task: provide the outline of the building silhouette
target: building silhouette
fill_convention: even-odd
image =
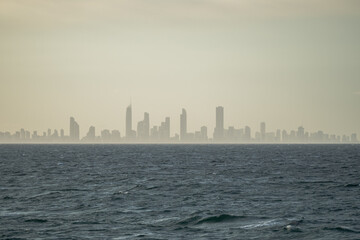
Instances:
[[[224,108],[222,106],[218,106],[217,108],[216,106],[216,126],[214,130],[214,136],[213,134],[214,140],[222,140],[224,137]]]
[[[320,130],[313,132],[305,131],[304,127],[301,126],[295,129],[289,131],[278,129],[274,131],[266,131],[266,126],[265,122],[260,122],[260,131],[256,132],[252,136],[250,127],[246,126],[243,128],[237,128],[233,126],[224,127],[224,108],[221,106],[216,107],[216,123],[213,134],[213,138],[208,138],[208,128],[204,126],[194,132],[188,132],[187,127],[187,112],[183,108],[180,115],[180,134],[170,135],[170,118],[166,117],[164,121],[158,126],[154,126],[150,129],[149,113],[145,112],[143,120],[137,123],[137,131],[132,130],[132,105],[130,104],[126,110],[126,133],[123,138],[118,130],[113,130],[103,129],[100,136],[95,136],[95,126],[90,126],[87,133],[81,140],[85,142],[134,142],[138,141],[151,142],[160,142],[164,143],[171,142],[216,142],[243,143],[277,143],[281,142],[286,143],[359,143],[356,132],[350,135],[339,135],[326,133]],[[58,133],[58,129],[48,129],[41,133],[33,130],[31,135],[29,130],[22,128],[14,133],[0,131],[0,143],[23,142],[76,142],[80,141],[80,134],[79,124],[75,121],[74,117],[70,117],[70,135],[66,137],[62,128]]]
[[[132,130],[132,108],[131,104],[127,107],[126,112],[126,132],[125,134],[127,138],[131,138]]]
[[[245,126],[244,136],[244,140],[246,141],[250,141],[251,139],[251,128],[249,126]]]
[[[171,140],[170,139],[170,118],[168,117],[166,117],[164,122],[162,122],[159,128],[159,136],[160,140],[165,141]]]
[[[261,122],[260,125],[260,141],[264,142],[265,140],[266,142],[266,126],[265,122]]]
[[[144,115],[144,119],[142,121],[138,122],[137,128],[137,132],[138,138],[140,141],[147,141],[149,138],[150,125],[149,120],[149,113],[145,112]]]
[[[126,112],[126,130],[125,135],[128,140],[134,140],[136,137],[136,133],[132,128],[132,106],[131,104],[127,107]]]
[[[187,114],[185,109],[182,109],[182,112],[180,116],[180,139],[181,141],[185,141],[187,137]]]
[[[80,137],[79,124],[75,121],[74,117],[70,117],[70,140],[73,141],[79,141]],[[45,135],[47,134],[45,133],[44,133]]]
[[[207,127],[206,126],[202,126],[200,130],[201,136],[201,140],[207,141],[208,140]]]
[[[89,141],[95,141],[96,138],[95,133],[95,128],[94,126],[90,126],[89,129],[89,130],[86,136],[86,140]]]

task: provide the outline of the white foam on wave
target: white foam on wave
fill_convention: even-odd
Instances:
[[[5,211],[0,211],[0,217],[14,216],[19,215],[26,215],[37,214],[41,212],[39,211],[9,211],[3,210]]]
[[[250,229],[262,227],[267,227],[272,226],[281,225],[281,222],[275,219],[271,220],[269,220],[257,222],[252,224],[249,224],[241,227],[241,228],[246,229]]]

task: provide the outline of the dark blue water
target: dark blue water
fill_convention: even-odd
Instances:
[[[0,145],[0,239],[360,239],[360,145]]]

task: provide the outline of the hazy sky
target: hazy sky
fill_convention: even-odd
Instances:
[[[41,131],[64,128],[67,135],[69,130],[69,117],[74,116],[80,125],[81,136],[86,133],[90,125],[94,125],[98,135],[101,129],[119,129],[124,137],[126,107],[132,98],[134,127],[141,120],[145,111],[150,113],[150,125],[159,125],[167,116],[171,117],[171,133],[179,132],[179,115],[183,107],[188,111],[188,131],[196,131],[203,125],[207,125],[211,137],[215,123],[215,107],[220,105],[225,107],[225,125],[240,128],[249,125],[253,132],[258,131],[260,121],[266,121],[268,131],[274,131],[279,128],[290,130],[302,125],[309,131],[322,130],[326,132],[339,134],[357,132],[360,136],[360,1],[352,0],[87,0],[0,0],[0,131],[16,131],[22,128]]]

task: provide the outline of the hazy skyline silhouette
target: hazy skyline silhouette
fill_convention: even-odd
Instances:
[[[214,107],[221,105],[226,109],[225,126],[258,128],[260,122],[264,121],[269,129],[295,129],[300,125],[312,132],[319,130],[340,135],[360,134],[360,28],[360,2],[348,0],[283,1],[245,0],[143,1],[139,0],[125,1],[88,1],[2,0],[0,4],[1,51],[0,64],[0,131],[17,131],[21,128],[42,131],[63,128],[69,116],[74,116],[81,126],[79,135],[86,136],[89,126],[94,126],[98,129],[118,129],[124,137],[126,110],[132,96],[133,116],[133,130],[144,117],[143,112],[150,113],[150,127],[165,122],[165,117],[171,117],[170,131],[180,133],[180,113],[182,108],[186,109],[188,132],[194,132],[206,125],[210,134],[215,127]]]
[[[209,134],[206,124],[196,131],[192,132],[187,130],[187,110],[183,108],[180,115],[180,132],[171,132],[171,121],[170,117],[165,117],[165,120],[159,125],[150,125],[150,113],[144,112],[144,119],[138,122],[136,130],[133,129],[132,110],[132,103],[126,109],[126,117],[125,122],[126,130],[123,138],[120,131],[116,129],[111,130],[107,129],[103,129],[96,131],[96,126],[90,126],[86,136],[80,136],[80,126],[74,117],[70,117],[68,135],[66,135],[64,128],[60,129],[60,135],[58,129],[49,129],[41,133],[35,130],[31,133],[29,130],[22,128],[14,133],[7,131],[4,132],[0,131],[0,143],[81,143],[353,143],[358,143],[357,134],[353,132],[350,136],[345,134],[341,135],[337,135],[332,133],[327,133],[321,130],[314,132],[305,131],[304,127],[300,126],[295,130],[276,129],[275,131],[268,131],[265,122],[261,122],[259,130],[253,132],[249,126],[239,128],[224,125],[225,114],[223,106],[217,106],[215,113],[216,124],[211,137],[211,129]]]

